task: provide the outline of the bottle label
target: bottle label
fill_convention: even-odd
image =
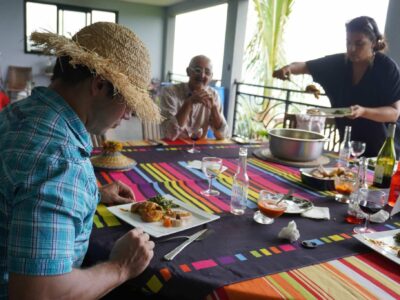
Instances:
[[[375,166],[374,179],[374,183],[382,184],[383,183],[384,171],[384,166],[378,165]]]

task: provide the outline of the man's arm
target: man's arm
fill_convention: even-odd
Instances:
[[[63,275],[47,276],[32,276],[10,273],[9,284],[9,299],[16,299],[20,300],[29,299],[38,299],[42,300],[51,299],[97,299],[103,296],[113,289],[127,280],[135,277],[142,273],[149,263],[153,256],[154,242],[149,241],[149,236],[139,229],[133,229],[118,240],[112,250],[109,261],[99,264],[87,269],[75,269],[71,272]]]

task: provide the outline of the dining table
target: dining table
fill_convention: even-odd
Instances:
[[[130,280],[118,288],[126,295],[140,293],[152,299],[362,299],[400,299],[400,265],[372,250],[354,237],[353,229],[355,225],[345,222],[348,205],[335,201],[335,191],[317,189],[302,183],[299,168],[273,161],[261,159],[253,154],[258,150],[269,147],[267,142],[239,144],[231,140],[207,140],[196,141],[199,153],[188,153],[193,141],[180,140],[142,141],[124,141],[122,153],[138,162],[131,170],[119,171],[101,169],[95,170],[98,187],[118,180],[131,187],[139,203],[157,195],[170,196],[211,215],[220,216],[217,219],[172,235],[191,235],[206,227],[211,233],[205,239],[193,242],[171,261],[165,260],[163,256],[180,244],[183,240],[162,241],[165,237],[150,237],[155,243],[154,256],[146,270],[138,277]],[[269,225],[257,224],[253,218],[260,189],[282,194],[291,190],[294,197],[307,200],[317,207],[329,208],[329,218],[321,219],[307,218],[298,213],[285,213]],[[84,266],[90,266],[107,259],[115,241],[134,227],[112,214],[105,205],[100,203],[94,217],[94,222]],[[230,214],[230,202],[233,178],[238,166],[239,150],[242,146],[248,149],[247,168],[249,179],[247,207],[243,215]],[[222,158],[225,169],[213,182],[213,188],[221,193],[217,196],[203,196],[200,191],[207,189],[208,181],[201,169],[193,166],[193,162],[209,156]],[[371,223],[369,227],[378,233],[400,228],[400,218],[398,213],[383,223]],[[277,234],[292,221],[293,220],[301,236],[295,240],[282,239]],[[323,153],[333,166],[337,159],[337,153]],[[304,247],[301,241],[312,241],[315,247]],[[93,155],[100,153],[101,148],[94,148]],[[368,179],[374,174],[370,171]]]

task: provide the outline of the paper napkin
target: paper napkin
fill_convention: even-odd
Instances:
[[[313,208],[302,213],[301,216],[314,219],[322,219],[329,220],[330,218],[330,212],[328,207],[313,207]]]
[[[299,231],[295,222],[293,220],[289,222],[287,226],[282,228],[278,235],[279,238],[286,239],[290,240],[290,242],[293,242],[299,239],[300,235]]]
[[[382,210],[370,216],[370,222],[379,223],[384,223],[389,217],[389,213],[386,211]]]
[[[189,161],[187,165],[188,168],[199,169],[201,170],[202,168],[202,162],[199,160],[192,160],[194,161]],[[221,170],[221,174],[222,173],[228,169],[226,166],[222,166]]]

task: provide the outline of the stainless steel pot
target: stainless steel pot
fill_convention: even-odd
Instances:
[[[269,130],[269,145],[271,154],[276,157],[281,159],[293,161],[311,161],[319,158],[322,153],[324,144],[327,140],[324,135],[315,132],[298,129],[282,128],[277,128]]]

